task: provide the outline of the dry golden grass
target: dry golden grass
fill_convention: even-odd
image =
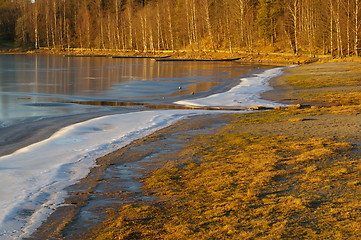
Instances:
[[[92,239],[259,239],[361,239],[361,160],[353,145],[331,138],[298,138],[290,136],[251,133],[243,133],[244,125],[265,125],[275,123],[301,124],[311,116],[326,114],[340,114],[344,115],[361,113],[361,95],[357,89],[360,84],[359,71],[361,65],[357,63],[344,63],[340,64],[314,65],[289,70],[290,74],[283,75],[288,83],[301,90],[300,94],[310,102],[323,102],[331,105],[326,107],[316,106],[301,109],[291,108],[228,116],[231,123],[220,129],[213,136],[199,136],[179,154],[179,161],[167,163],[144,180],[146,193],[155,196],[156,200],[148,202],[138,202],[122,206],[118,211],[113,212],[108,220],[98,230]]]
[[[299,114],[307,115],[308,109],[303,110],[259,112],[251,115],[242,114],[237,116],[232,116],[233,123],[219,130],[217,134],[210,136],[200,136],[179,155],[181,160],[168,163],[145,179],[145,192],[157,196],[157,200],[150,202],[141,202],[125,205],[115,212],[96,234],[93,239],[361,239],[361,178],[361,165],[359,157],[351,152],[352,145],[329,138],[318,138],[304,139],[287,136],[245,134],[237,131],[240,125],[281,121]]]
[[[352,90],[350,89],[349,91],[335,92],[315,93],[305,93],[301,95],[304,99],[311,99],[316,102],[324,102],[336,105],[361,105],[361,92],[358,90]]]
[[[361,62],[344,62],[342,63],[331,63],[321,64],[305,65],[298,68],[291,68],[287,70],[288,74],[287,73],[281,77],[287,84],[294,87],[299,92],[294,92],[294,97],[299,99],[304,102],[315,102],[336,105],[361,105]]]

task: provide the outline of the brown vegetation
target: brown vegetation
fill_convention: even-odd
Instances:
[[[273,80],[275,85],[287,85],[286,96],[281,96],[282,94],[273,97],[269,96],[275,100],[287,99],[288,98],[296,102],[302,102],[308,104],[339,105],[339,106],[344,105],[357,105],[361,104],[361,90],[360,85],[361,77],[360,62],[352,62],[334,63],[330,62],[330,63],[307,65],[295,68],[286,69],[286,74],[277,79]]]
[[[156,196],[156,200],[122,205],[116,211],[111,211],[109,219],[94,232],[93,239],[357,239],[361,238],[361,204],[361,177],[359,137],[350,139],[350,136],[330,135],[328,128],[334,127],[333,116],[337,115],[357,119],[361,111],[360,102],[348,102],[327,107],[317,106],[306,108],[291,108],[247,114],[231,115],[227,116],[232,122],[210,136],[197,136],[179,155],[179,160],[167,163],[144,179],[144,191],[148,194]],[[354,86],[358,68],[345,63],[340,65],[333,64],[333,71],[354,72],[346,78],[329,70],[330,65],[312,65],[290,70],[283,78],[296,87],[314,91],[316,97],[317,88],[322,92],[324,88],[346,85]],[[330,119],[331,126],[320,123],[313,125],[312,120],[325,116]],[[331,76],[333,80],[329,85],[321,80]],[[305,81],[300,84],[294,74],[299,74]],[[347,126],[338,126],[337,130],[348,131]],[[348,93],[340,94],[340,99],[346,98]],[[322,128],[325,133],[321,136],[319,132]],[[319,85],[313,83],[320,79]]]
[[[125,205],[112,213],[110,218],[95,234],[94,239],[241,239],[348,239],[361,237],[361,219],[359,199],[360,195],[360,166],[359,155],[349,152],[354,147],[348,143],[329,138],[297,138],[289,136],[265,135],[239,132],[240,126],[247,124],[260,124],[277,122],[300,114],[304,114],[304,110],[281,110],[262,114],[230,116],[234,123],[222,129],[215,135],[197,137],[180,155],[180,161],[168,163],[144,180],[147,193],[156,195],[158,199],[153,202],[141,202]]]

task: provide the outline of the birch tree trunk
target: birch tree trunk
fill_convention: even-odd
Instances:
[[[146,28],[145,24],[146,26],[146,21],[145,16],[144,18],[142,14],[140,18],[141,20],[141,27],[142,35],[143,51],[146,52],[147,50],[147,33]]]
[[[172,20],[171,15],[169,2],[167,2],[168,17],[169,31],[170,35],[171,49],[173,50],[175,49],[174,46],[173,29]]]
[[[330,52],[332,56],[333,54],[333,30],[334,32],[333,27],[334,29],[333,24],[333,11],[334,13],[333,6],[333,0],[330,0],[330,10],[329,8],[330,14]]]
[[[341,3],[340,0],[337,0],[336,17],[336,31],[337,35],[336,35],[337,40],[338,56],[343,56],[343,47],[341,31],[341,26],[340,11],[340,7]]]
[[[48,49],[50,49],[50,45],[49,32],[49,28],[50,24],[49,19],[49,4],[48,0],[47,0],[45,4],[45,20],[46,36],[46,40]]]
[[[247,7],[248,9],[249,0],[238,0],[239,18],[240,39],[241,44],[245,44],[246,42],[246,25],[247,27],[246,21]]]
[[[210,39],[211,43],[212,50],[215,51],[214,41],[213,39],[212,28],[210,19],[209,6],[210,8],[209,4],[209,0],[205,0],[204,2],[205,10],[206,23],[207,25],[208,35]]]
[[[119,7],[119,0],[115,0],[115,23],[116,35],[116,39],[115,43],[116,41],[115,48],[118,50],[120,47],[120,31],[119,16],[120,12],[121,14]]]
[[[294,35],[293,40],[294,38],[293,48],[294,54],[297,55],[298,53],[298,36],[299,22],[298,18],[299,14],[299,0],[294,0],[293,2],[289,2],[288,4],[288,8],[292,17],[293,29],[293,33]]]
[[[355,19],[355,38],[354,49],[356,56],[358,56],[360,55],[359,50],[359,39],[360,25],[359,18],[360,4],[360,0],[355,0],[355,13],[354,11]]]
[[[57,32],[57,8],[56,1],[53,1],[53,26],[52,33],[53,47],[56,48],[56,44]]]
[[[64,0],[63,1],[63,17],[62,24],[63,28],[62,34],[63,44],[62,45],[63,49],[65,45],[64,40],[65,39],[66,39],[68,35],[67,30],[68,29],[66,21],[66,2],[68,1]]]
[[[198,28],[196,20],[197,20],[196,16],[197,10],[196,12],[196,7],[195,0],[192,0],[191,8],[192,12],[191,16],[192,20],[191,23],[192,21],[192,28],[193,42],[194,42],[198,43],[198,47],[199,49],[198,34],[197,36],[198,30]]]
[[[34,45],[35,49],[38,49],[39,48],[39,44],[38,27],[38,4],[36,1],[34,4],[34,14],[33,12],[34,16],[34,40],[35,44]]]
[[[104,32],[103,21],[104,23],[103,15],[100,9],[99,10],[99,14],[100,24],[99,22],[100,28],[100,48],[105,49],[104,40]]]
[[[309,55],[312,57],[313,56],[315,37],[315,17],[313,5],[313,1],[311,0],[306,0],[304,6],[304,10],[305,20],[304,20],[306,25],[308,44]]]
[[[233,55],[233,50],[232,39],[230,23],[230,16],[229,11],[230,13],[229,5],[227,4],[226,12],[225,16],[226,14],[226,24],[227,36],[229,48],[229,50]]]
[[[107,28],[107,32],[108,44],[108,48],[113,49],[114,49],[113,32],[114,32],[112,28],[111,20],[111,16],[109,12],[107,15],[107,25],[106,23]],[[117,31],[116,28],[115,31]]]
[[[351,13],[351,9],[350,0],[347,0],[346,15],[347,13],[346,27],[346,31],[347,31],[346,35],[347,39],[347,55],[350,56],[351,54],[351,46],[350,29],[350,25]]]
[[[189,45],[191,46],[193,42],[193,36],[192,31],[193,33],[192,29],[193,27],[192,20],[193,18],[191,16],[191,10],[189,0],[186,0],[185,4],[186,6],[186,13],[187,29]]]
[[[133,44],[133,33],[132,16],[132,5],[130,0],[129,3],[127,7],[128,22],[129,28],[129,46],[132,51],[134,49]]]

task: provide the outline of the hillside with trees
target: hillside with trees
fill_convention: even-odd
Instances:
[[[38,48],[43,47],[54,49],[68,49],[72,48],[141,51],[175,50],[190,49],[197,50],[256,51],[260,50],[301,54],[331,54],[337,56],[360,55],[361,0],[60,0],[0,0],[0,40],[14,42],[19,46]]]

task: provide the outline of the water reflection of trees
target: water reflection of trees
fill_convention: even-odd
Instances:
[[[156,93],[173,96],[178,95],[187,95],[200,92],[207,92],[221,82],[231,78],[239,77],[243,73],[249,71],[249,68],[244,67],[231,63],[176,62],[158,62],[147,59],[117,59],[105,57],[65,57],[54,55],[29,55],[7,56],[3,55],[4,61],[8,61],[8,64],[2,67],[7,71],[0,71],[2,76],[2,87],[7,91],[42,94],[57,95],[85,96],[90,97],[106,97],[118,99],[131,96],[132,95],[126,87],[128,83],[139,82],[136,86],[140,89],[133,87],[132,91],[139,91],[135,96],[141,97],[144,93],[140,91],[143,86],[148,90],[154,89]],[[153,95],[150,90],[147,95]],[[183,86],[180,90],[177,86]],[[115,87],[117,91],[112,92]],[[166,86],[163,90],[161,86]]]

